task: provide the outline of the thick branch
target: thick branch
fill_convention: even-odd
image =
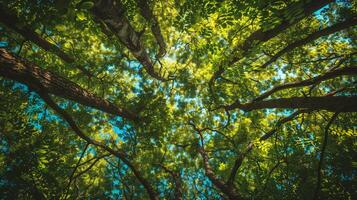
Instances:
[[[66,121],[71,128],[77,135],[88,143],[103,149],[104,150],[120,159],[121,160],[131,169],[135,176],[138,180],[144,187],[149,195],[150,199],[155,200],[157,199],[157,195],[156,191],[152,188],[151,184],[146,180],[134,165],[127,159],[127,155],[124,151],[120,150],[115,150],[109,147],[104,144],[94,140],[84,134],[79,128],[71,116],[64,110],[57,105],[45,91],[45,88],[39,88],[37,91],[42,99],[56,112]]]
[[[75,59],[71,56],[62,51],[60,48],[44,39],[38,34],[30,27],[26,25],[22,25],[22,24],[21,20],[17,18],[17,16],[0,7],[0,21],[10,28],[12,29],[24,37],[25,39],[30,41],[34,43],[43,49],[52,53],[56,55],[60,58],[67,63],[71,64],[75,62]],[[92,78],[93,74],[92,73],[83,67],[78,65],[75,65],[76,69],[77,68],[87,76]]]
[[[300,97],[282,98],[253,102],[242,104],[238,101],[226,107],[227,110],[230,110],[238,108],[248,112],[249,111],[260,109],[274,108],[297,109],[327,110],[334,112],[357,112],[357,96],[325,96],[323,97]]]
[[[253,46],[254,41],[265,42],[281,33],[302,19],[326,5],[334,1],[335,0],[315,0],[304,5],[303,12],[304,14],[297,18],[296,17],[294,21],[290,21],[286,19],[282,21],[278,26],[277,24],[274,28],[264,31],[262,28],[254,32],[244,41],[242,46],[237,46],[233,48],[233,53],[239,50],[243,50],[243,55],[246,55]],[[230,59],[229,61],[223,63],[219,66],[217,71],[213,74],[209,82],[209,88],[212,96],[214,97],[214,84],[217,79],[223,74],[225,70],[223,66],[228,64],[228,66],[232,65],[240,59],[238,56],[234,55]],[[302,2],[296,3],[289,7],[295,7]],[[281,13],[288,13],[287,10],[282,10]]]
[[[313,78],[301,81],[286,83],[285,84],[276,86],[254,99],[253,101],[259,101],[264,99],[276,92],[281,91],[281,90],[290,88],[306,86],[317,84],[323,81],[330,79],[332,79],[339,76],[346,75],[357,75],[357,67],[347,67],[343,68],[340,68],[333,71],[328,72],[322,75],[317,76]]]
[[[162,81],[166,81],[166,79],[162,77],[155,71],[154,66],[146,50],[140,41],[140,36],[134,29],[124,14],[125,11],[123,5],[119,1],[111,0],[98,0],[92,10],[95,17],[104,23],[114,34],[120,41],[120,42],[126,46],[138,61],[142,64],[149,75],[157,79]],[[107,33],[106,29],[104,32]]]
[[[137,4],[140,10],[141,15],[149,22],[151,26],[151,30],[160,48],[157,57],[159,58],[165,55],[166,53],[166,45],[165,41],[161,32],[160,26],[158,22],[156,17],[153,15],[152,10],[151,10],[149,5],[148,0],[137,0]]]
[[[324,139],[323,142],[320,154],[320,159],[318,164],[317,173],[318,177],[317,178],[317,182],[313,198],[315,200],[319,199],[319,192],[321,188],[322,172],[322,166],[324,158],[324,156],[328,140],[329,129],[334,120],[336,119],[339,113],[337,111],[331,118],[326,126],[325,131]]]
[[[321,37],[329,35],[342,30],[356,25],[357,23],[357,17],[353,17],[345,21],[326,28],[315,32],[309,35],[305,38],[294,42],[290,44],[270,58],[270,60],[263,64],[262,68],[266,67],[275,61],[281,56],[286,53],[298,47],[302,46],[315,40]]]
[[[115,115],[121,116],[130,120],[138,120],[138,116],[135,114],[127,110],[118,107],[112,103],[95,95],[84,89],[75,83],[47,70],[42,69],[33,63],[31,63],[24,59],[18,57],[8,52],[4,49],[0,48],[0,76],[13,80],[20,82],[27,85],[32,88],[37,88],[41,87],[45,88],[48,93],[53,94],[60,97],[71,100],[86,106],[92,107],[107,113]]]
[[[289,115],[289,116],[279,119],[275,126],[268,132],[259,138],[259,141],[263,141],[266,140],[275,134],[278,129],[284,124],[292,120],[299,115],[305,113],[309,113],[313,111],[312,109],[301,109],[303,110],[298,110]],[[245,159],[248,154],[254,147],[253,143],[251,142],[250,142],[244,152],[237,158],[233,167],[230,175],[227,182],[228,185],[232,185],[236,175],[237,171],[242,164],[244,159]],[[327,94],[324,96],[332,96],[339,92],[344,90],[346,88],[342,88],[340,89],[335,91]]]
[[[265,42],[281,33],[282,32],[307,16],[323,7],[328,4],[334,1],[335,0],[313,0],[308,2],[310,3],[306,3],[303,8],[303,13],[304,14],[299,17],[294,17],[294,21],[290,21],[287,19],[283,19],[281,23],[273,28],[265,31],[262,29],[260,29],[252,33],[244,42],[242,47],[241,48],[245,51],[249,51],[249,49],[251,49],[254,42],[255,41]],[[301,3],[302,2],[298,2],[295,6],[294,4],[290,7],[295,7],[298,6],[296,5]],[[283,13],[288,13],[286,9],[280,12]]]

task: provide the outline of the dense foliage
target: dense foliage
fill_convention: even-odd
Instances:
[[[252,1],[192,0],[1,0],[0,17],[0,199],[288,199],[357,199],[357,91],[356,42],[357,6],[354,0],[256,0]]]

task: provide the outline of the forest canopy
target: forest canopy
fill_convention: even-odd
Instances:
[[[357,199],[357,84],[356,47],[357,2],[352,0],[214,0],[0,0],[0,199],[152,199],[228,199],[232,200],[255,199],[351,199]]]

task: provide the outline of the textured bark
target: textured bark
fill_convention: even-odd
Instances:
[[[153,15],[152,10],[151,10],[149,5],[148,0],[137,0],[137,4],[140,10],[141,15],[149,22],[151,26],[151,30],[160,48],[157,57],[159,58],[165,55],[166,53],[166,46],[167,46],[161,32],[160,26],[158,22],[156,17]]]
[[[232,110],[237,108],[241,109],[245,111],[250,111],[259,109],[274,108],[297,109],[327,110],[334,112],[357,112],[357,96],[325,96],[323,97],[300,97],[282,98],[253,102],[242,104],[238,101],[226,107],[227,110]]]
[[[43,49],[52,53],[56,55],[60,58],[65,62],[70,64],[75,62],[75,59],[71,56],[67,54],[58,47],[44,39],[38,34],[30,27],[26,25],[22,25],[22,24],[21,20],[17,18],[17,16],[0,7],[0,21],[10,28],[17,32],[18,33],[27,40],[28,40],[34,43]],[[94,76],[88,70],[81,66],[77,65],[74,66],[86,75],[86,76],[90,77]]]
[[[290,44],[271,57],[269,61],[268,61],[262,65],[263,68],[266,67],[275,61],[281,56],[286,53],[291,51],[296,48],[302,46],[315,40],[321,37],[329,35],[342,30],[356,25],[357,23],[357,17],[353,17],[345,21],[326,28],[315,32],[309,35],[305,38],[294,42]]]
[[[156,200],[158,199],[156,191],[153,188],[147,179],[144,178],[137,168],[132,162],[127,159],[127,155],[124,151],[120,150],[115,150],[111,148],[100,142],[94,140],[84,134],[77,125],[72,117],[64,110],[59,107],[51,98],[46,92],[46,88],[42,87],[36,89],[42,99],[56,112],[66,121],[74,132],[81,138],[87,142],[87,144],[91,144],[100,148],[115,156],[125,163],[132,171],[139,182],[143,185],[147,192],[151,200]]]
[[[86,106],[92,107],[107,113],[120,116],[127,119],[132,120],[138,120],[138,116],[135,114],[127,110],[118,107],[112,103],[95,95],[92,93],[82,88],[77,84],[58,75],[47,70],[42,69],[36,65],[18,57],[8,52],[4,49],[0,48],[0,76],[13,80],[20,82],[27,85],[31,88],[36,89],[43,87],[48,93],[53,94],[60,97],[71,100]]]
[[[146,50],[140,41],[140,37],[138,33],[134,29],[129,22],[124,14],[125,12],[123,5],[119,1],[111,0],[98,0],[92,10],[95,17],[104,23],[110,30],[120,41],[121,43],[125,45],[134,56],[143,66],[148,74],[157,79],[162,81],[166,81],[166,79],[162,77],[155,71],[154,66]],[[106,29],[104,32],[105,33],[109,32]]]
[[[264,31],[263,29],[260,29],[252,33],[244,42],[242,47],[241,47],[244,51],[248,51],[252,46],[255,40],[256,41],[264,42],[276,36],[299,21],[328,4],[334,1],[335,0],[312,0],[308,2],[310,3],[306,3],[303,8],[303,14],[305,15],[302,15],[294,20],[295,21],[290,21],[286,19],[283,19],[281,23],[273,28],[269,30]],[[294,7],[295,5],[294,4],[290,7]],[[286,12],[287,11],[282,11],[282,13]]]
[[[264,93],[254,99],[253,101],[258,101],[262,100],[275,93],[284,89],[299,87],[313,85],[313,84],[317,84],[323,81],[335,78],[339,76],[346,75],[357,75],[357,67],[343,67],[345,68],[340,68],[326,73],[322,75],[317,76],[313,78],[301,81],[286,83],[285,84],[276,86]]]

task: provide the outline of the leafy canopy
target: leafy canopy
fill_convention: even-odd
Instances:
[[[1,51],[0,70],[0,199],[313,199],[357,199],[356,80],[356,1],[288,0],[284,1],[268,0],[243,1],[177,0],[81,0],[2,0],[0,12],[0,44]],[[38,70],[52,73],[46,77]],[[39,69],[27,67],[34,65]]]

